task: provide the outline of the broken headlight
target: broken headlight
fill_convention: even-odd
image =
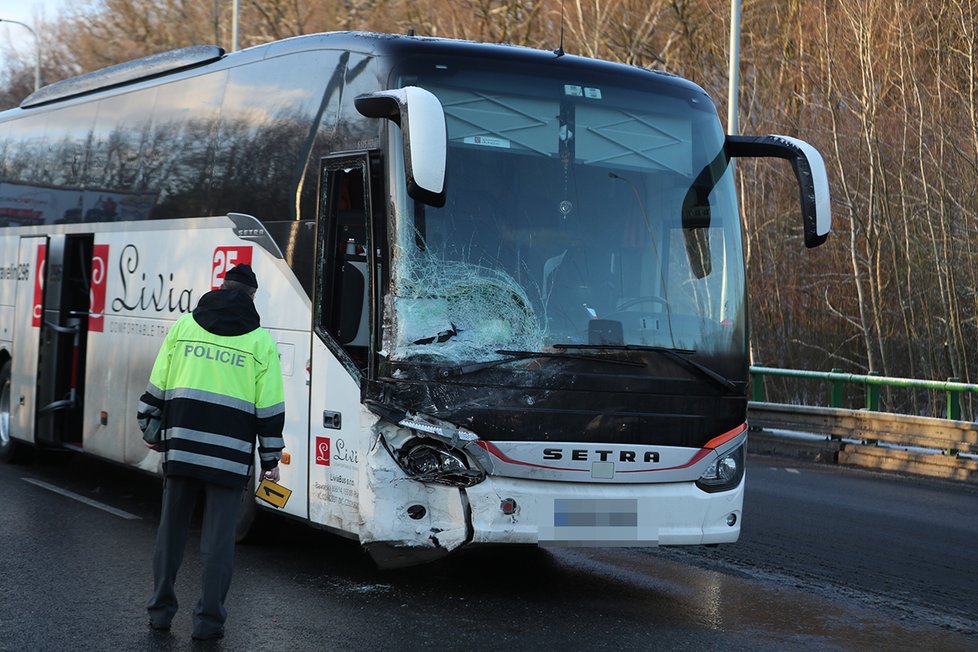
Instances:
[[[431,416],[408,412],[397,413],[391,410],[380,410],[373,408],[382,418],[376,427],[380,442],[392,458],[409,477],[420,482],[435,483],[459,487],[469,487],[483,481],[492,471],[492,462],[489,453],[478,445],[479,437],[475,433],[446,421]]]
[[[469,468],[464,453],[434,440],[419,438],[412,438],[394,452],[395,459],[405,472],[415,480],[462,487],[472,486],[482,481],[486,477],[482,471]]]

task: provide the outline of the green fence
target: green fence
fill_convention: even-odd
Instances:
[[[844,407],[844,388],[846,384],[864,385],[866,390],[866,410],[879,411],[879,392],[881,387],[936,390],[946,392],[946,419],[961,420],[961,395],[966,392],[978,393],[978,385],[958,382],[958,378],[950,378],[946,381],[934,381],[903,378],[885,377],[873,372],[863,375],[846,373],[839,369],[834,369],[830,372],[783,369],[758,366],[753,366],[750,370],[752,382],[752,400],[758,402],[766,402],[764,378],[770,376],[812,379],[825,381],[829,386],[829,407]]]

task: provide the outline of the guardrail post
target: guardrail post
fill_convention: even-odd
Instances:
[[[879,385],[866,383],[866,411],[879,412]],[[871,446],[878,446],[880,442],[876,439],[865,439],[864,444]],[[868,371],[867,376],[879,376],[882,374],[877,371]]]
[[[960,420],[961,413],[960,406],[960,393],[958,390],[948,389],[947,394],[947,418],[953,420]],[[952,457],[956,457],[959,451],[955,449],[946,449],[946,454]],[[947,382],[958,382],[961,380],[956,377],[950,377]]]
[[[830,382],[830,407],[837,408],[843,407],[844,393],[843,389],[844,382],[840,379],[832,379]],[[839,368],[833,368],[830,373],[837,374],[841,374],[845,371]],[[830,435],[830,441],[841,441],[841,437],[837,435]]]
[[[840,379],[835,379],[831,381],[830,398],[830,407],[838,408],[843,407],[844,394],[843,389],[844,381]],[[839,368],[832,368],[832,374],[839,374],[843,373],[843,370]]]
[[[960,420],[960,394],[957,390],[947,389],[947,418],[951,420]],[[956,377],[948,378],[948,382],[959,382],[960,379]]]
[[[752,400],[756,402],[766,402],[766,395],[763,374],[752,371],[750,375],[751,379],[752,396]],[[759,366],[759,363],[754,363]]]
[[[871,411],[879,411],[879,385],[867,384],[866,389],[866,410]],[[869,371],[867,375],[872,376],[879,376],[882,374],[877,371]]]

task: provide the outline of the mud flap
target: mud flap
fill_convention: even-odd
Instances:
[[[438,484],[425,484],[409,478],[380,441],[382,428],[375,430],[374,443],[367,456],[360,500],[361,525],[360,542],[379,568],[394,568],[426,563],[448,555],[471,539],[470,511],[464,489]]]

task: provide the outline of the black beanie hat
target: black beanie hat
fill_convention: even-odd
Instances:
[[[238,264],[226,273],[225,279],[237,282],[254,289],[258,289],[258,284],[257,279],[250,265],[246,264]]]

